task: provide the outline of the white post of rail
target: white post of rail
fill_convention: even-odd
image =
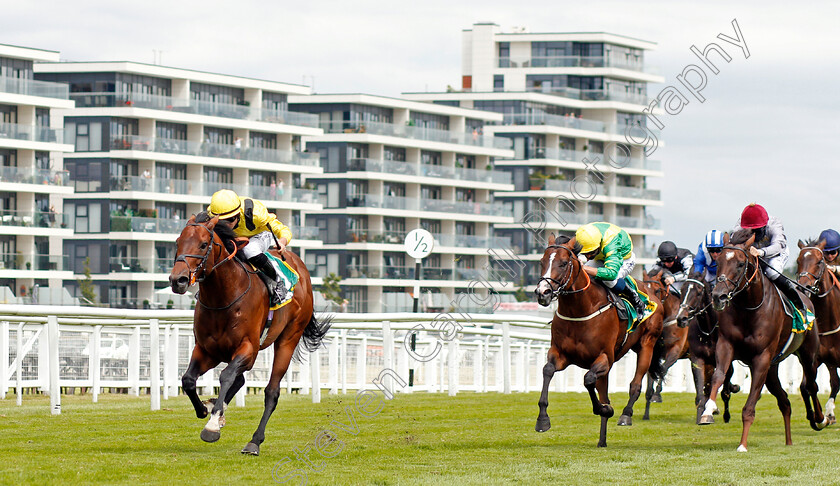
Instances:
[[[347,391],[347,369],[349,362],[347,355],[347,332],[344,328],[340,332],[341,347],[340,350],[340,367],[341,373],[340,377],[341,381],[341,393],[346,395]]]
[[[0,399],[5,399],[8,386],[8,374],[9,352],[9,321],[2,321],[0,324]]]
[[[235,405],[238,407],[245,407],[246,403],[247,385],[247,380],[245,384],[239,389],[235,395]],[[244,373],[247,374],[247,372]]]
[[[23,355],[23,339],[24,323],[20,322],[17,329],[16,352],[17,361],[16,372],[16,390],[17,394],[16,399],[16,404],[21,407],[22,403],[22,387]]]
[[[171,326],[170,341],[170,346],[167,352],[167,358],[169,361],[169,397],[178,397],[178,373],[179,361],[178,357],[179,349],[179,329],[176,323]],[[209,393],[205,386],[204,394],[210,395],[213,394],[212,384],[213,370],[208,370],[205,376],[209,373],[211,386]]]
[[[456,396],[457,394],[459,382],[459,373],[458,346],[457,337],[448,342],[448,396]]]
[[[404,339],[397,341],[403,343],[403,345],[397,345],[397,373],[401,376],[409,376],[410,369],[413,370],[412,376],[413,378],[413,385],[404,388],[404,393],[413,393],[418,378],[417,371],[414,367],[414,364],[410,364],[410,358],[408,354],[408,350],[404,344]]]
[[[382,325],[383,339],[383,347],[384,369],[394,370],[394,347],[393,334],[390,325],[390,321],[383,321]],[[395,390],[394,381],[393,379],[386,381],[383,385],[387,387],[392,396]]]
[[[164,351],[163,356],[162,390],[163,400],[169,400],[169,375],[170,361],[168,356],[170,348],[170,329],[171,325],[167,324],[163,326],[163,347]]]
[[[338,393],[338,365],[339,337],[334,337],[330,342],[328,350],[328,378],[330,387],[328,393],[330,395]]]
[[[310,362],[311,392],[313,403],[320,403],[321,399],[320,363],[319,349],[315,349],[309,356]]]
[[[129,347],[128,380],[130,387],[130,393],[132,393],[139,398],[140,395],[140,379],[139,375],[140,359],[140,326],[135,326],[131,335]]]
[[[510,327],[510,322],[502,322],[502,348],[503,370],[503,394],[511,394],[511,350]]]
[[[159,332],[159,319],[150,319],[150,385],[151,407],[152,411],[160,410],[161,406],[160,359]]]
[[[356,363],[356,382],[358,386],[358,390],[364,389],[366,384],[367,358],[367,335],[362,335],[358,351]]]
[[[483,369],[482,365],[483,361],[483,343],[480,341],[478,341],[474,351],[473,368],[473,384],[475,388],[475,392],[481,392],[482,390],[481,384],[482,384]]]
[[[50,406],[51,414],[56,415],[61,414],[61,402],[59,376],[59,335],[58,318],[54,315],[50,315],[47,322],[49,366],[49,378]]]
[[[100,325],[95,325],[90,347],[89,362],[90,371],[92,375],[92,399],[93,403],[97,403],[100,392],[101,366],[100,354],[102,326]]]

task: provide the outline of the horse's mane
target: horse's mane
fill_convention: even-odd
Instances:
[[[647,276],[652,277],[656,275],[662,270],[661,268],[653,267],[652,269],[647,272]]]
[[[731,236],[730,240],[730,244],[740,244],[746,242],[753,234],[753,230],[743,228],[738,230]]]
[[[555,245],[559,245],[568,243],[572,238],[565,235],[558,235],[555,239]],[[581,251],[582,247],[577,241],[573,247],[573,252],[577,255]]]
[[[229,252],[233,252],[235,248],[235,240],[236,236],[232,228],[231,228],[226,224],[216,224],[214,227],[214,232],[218,235],[225,247]],[[202,211],[196,214],[195,221],[197,223],[206,223],[212,219],[206,211]]]
[[[818,238],[813,238],[806,240],[805,245],[807,247],[814,247],[818,245],[821,240],[817,237]]]

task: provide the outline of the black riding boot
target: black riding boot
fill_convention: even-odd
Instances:
[[[263,279],[268,289],[269,295],[273,303],[275,298],[277,283],[277,274],[273,265],[265,254],[261,253],[247,260],[260,272],[260,275]]]
[[[783,277],[779,277],[774,281],[784,295],[790,299],[795,307],[801,311],[804,316],[806,312],[806,309],[801,297],[792,281]]]
[[[629,284],[619,293],[623,296],[626,297],[636,310],[638,315],[637,320],[639,320],[644,316],[645,306],[638,294],[633,289]]]

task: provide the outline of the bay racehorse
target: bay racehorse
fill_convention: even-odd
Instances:
[[[265,427],[277,404],[280,391],[279,382],[285,374],[299,342],[310,351],[317,349],[329,328],[329,318],[319,323],[314,312],[310,276],[301,259],[289,250],[284,251],[284,259],[300,276],[290,303],[275,311],[267,334],[261,343],[261,335],[269,315],[268,292],[259,275],[235,256],[237,249],[234,232],[227,226],[203,212],[190,218],[177,240],[176,257],[169,279],[173,291],[182,295],[193,282],[199,283],[194,319],[195,346],[187,369],[182,378],[182,386],[193,405],[198,418],[211,417],[200,435],[205,442],[216,442],[220,437],[220,428],[225,425],[225,408],[245,382],[243,373],[253,368],[259,350],[274,346],[274,357],[270,377],[265,390],[264,413],[257,429],[242,453],[257,455],[265,436]],[[203,403],[196,392],[196,380],[222,362],[230,363],[220,374],[219,399]]]
[[[665,375],[678,359],[687,358],[689,353],[687,341],[688,329],[677,326],[676,315],[679,309],[680,301],[678,296],[668,287],[662,281],[664,269],[649,271],[644,281],[649,293],[653,293],[662,302],[663,310],[663,327],[660,339],[663,343],[664,349],[663,378],[656,379],[648,373],[645,410],[643,420],[649,420],[650,406],[652,402],[662,402],[661,393]]]
[[[550,430],[550,420],[547,413],[549,384],[555,373],[573,365],[589,370],[584,377],[584,384],[590,395],[594,414],[601,416],[599,447],[606,447],[607,420],[615,414],[608,396],[608,375],[614,363],[632,349],[637,353],[636,371],[630,385],[630,396],[619,420],[619,425],[632,425],[633,404],[640,397],[642,379],[649,370],[655,376],[661,376],[661,346],[656,346],[662,327],[662,307],[654,296],[649,296],[658,304],[655,312],[631,332],[627,332],[627,322],[619,319],[616,309],[611,303],[605,286],[594,283],[584,271],[578,257],[580,245],[572,238],[550,235],[548,246],[541,260],[541,277],[536,289],[538,304],[548,306],[555,297],[559,304],[551,324],[551,342],[543,372],[544,380],[539,403],[539,413],[535,428],[538,433]]]
[[[816,317],[816,321],[820,331],[820,340],[819,363],[825,364],[828,370],[830,379],[830,396],[825,407],[826,414],[831,424],[836,423],[835,412],[835,400],[840,388],[840,378],[837,371],[840,366],[840,284],[834,273],[827,269],[824,252],[825,240],[821,241],[798,242],[800,252],[797,260],[799,283],[810,289]]]
[[[718,334],[718,322],[716,313],[712,307],[710,283],[705,282],[704,272],[690,273],[682,288],[682,300],[676,316],[679,327],[687,328],[688,332],[687,338],[689,349],[689,358],[692,364],[692,372],[696,388],[695,405],[697,409],[695,422],[700,425],[700,418],[711,389],[711,382],[715,367],[715,350]],[[731,417],[729,408],[731,394],[739,391],[740,387],[731,383],[734,368],[729,366],[720,395],[724,404],[723,418],[725,423],[729,422]]]
[[[749,366],[752,378],[750,391],[742,412],[743,429],[738,451],[746,453],[749,431],[755,417],[755,407],[764,385],[775,396],[784,420],[786,445],[792,445],[790,422],[791,409],[790,402],[778,376],[778,364],[794,352],[802,364],[803,378],[800,388],[806,408],[806,414],[812,428],[819,431],[829,423],[823,415],[817,395],[818,389],[816,378],[819,343],[817,327],[801,332],[793,332],[793,319],[786,314],[782,297],[770,279],[764,275],[758,258],[748,252],[756,237],[751,230],[738,230],[730,239],[728,233],[724,238],[724,248],[717,258],[717,282],[712,293],[714,307],[718,310],[719,334],[716,349],[716,364],[710,394],[701,417],[701,424],[714,423],[712,415],[717,408],[715,404],[716,395],[733,360],[737,358]],[[811,302],[802,295],[806,306],[812,308]]]

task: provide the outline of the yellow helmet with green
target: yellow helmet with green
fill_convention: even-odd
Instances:
[[[211,217],[215,217],[218,216],[221,220],[238,214],[241,204],[239,197],[234,191],[227,189],[216,191],[212,196],[210,205],[206,208]]]
[[[575,235],[576,241],[582,246],[581,253],[585,254],[600,248],[603,236],[599,229],[593,224],[591,223],[580,226],[577,230]]]

